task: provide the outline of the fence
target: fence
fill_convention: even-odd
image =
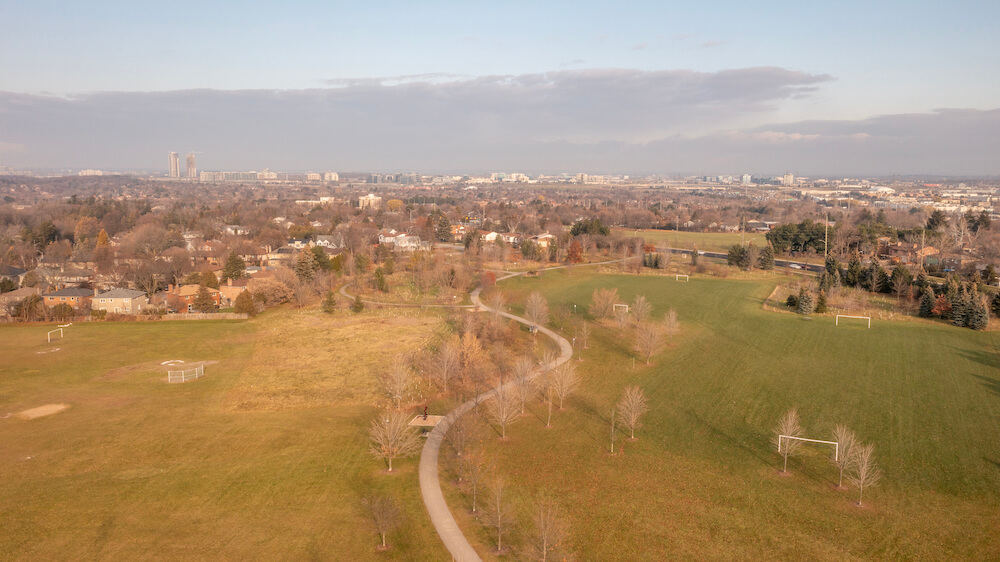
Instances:
[[[191,380],[195,380],[204,376],[204,363],[194,368],[185,370],[173,371],[168,371],[168,383],[183,383]]]
[[[159,320],[169,321],[192,320],[245,320],[249,318],[249,315],[244,313],[188,313],[184,314],[168,314],[160,316]]]

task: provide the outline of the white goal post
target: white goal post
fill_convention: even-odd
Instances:
[[[781,445],[783,440],[793,440],[832,445],[835,445],[835,461],[839,459],[839,442],[813,439],[784,435],[778,435],[778,453],[782,453]]]
[[[627,304],[614,304],[613,306],[613,310],[616,311],[622,308],[624,309],[625,313],[629,313],[629,305]]]
[[[682,277],[685,282],[689,281],[689,275],[685,274],[677,274],[675,277],[675,281],[682,281]]]
[[[863,316],[841,315],[836,315],[835,325],[839,326],[839,321],[841,318],[860,319],[867,320],[867,326],[869,330],[871,326],[871,316]]]
[[[204,376],[204,363],[191,369],[174,371],[168,371],[168,383],[183,383],[191,380],[195,380]]]
[[[47,333],[47,340],[50,344],[51,343],[53,334],[58,332],[58,338],[62,338],[64,334],[63,329],[64,328],[60,327]]]

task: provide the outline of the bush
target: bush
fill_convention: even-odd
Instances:
[[[365,306],[363,302],[360,297],[361,296],[356,296],[351,306],[351,311],[355,313],[360,313],[364,310]]]
[[[90,314],[92,319],[101,320],[105,320],[107,316],[107,310],[100,309],[102,310],[91,310]]]
[[[234,303],[234,310],[236,313],[247,314],[252,316],[256,314],[257,310],[253,294],[248,290],[243,290],[237,297]]]
[[[785,303],[788,307],[793,309],[798,307],[798,296],[794,294],[790,294],[787,298]]]

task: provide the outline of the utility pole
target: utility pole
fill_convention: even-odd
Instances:
[[[825,263],[828,258],[828,231],[829,215],[827,212],[825,221],[824,240],[824,257]]]

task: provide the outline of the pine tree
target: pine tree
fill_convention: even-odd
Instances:
[[[386,278],[384,271],[381,267],[377,267],[375,271],[373,277],[373,281],[375,288],[379,291],[384,292],[388,292],[388,286]]]
[[[727,255],[727,265],[732,266],[741,266],[744,261],[746,250],[744,246],[737,244],[733,244],[730,248]]]
[[[299,279],[306,281],[311,280],[315,277],[315,272],[318,266],[315,256],[311,251],[303,251],[298,254],[294,266],[294,272]]]
[[[775,265],[774,260],[774,248],[769,244],[762,249],[758,260],[760,269],[765,270],[773,270]]]
[[[964,327],[969,326],[971,303],[970,298],[967,291],[963,289],[959,293],[958,298],[952,302],[952,307],[951,320],[953,325],[960,327]]]
[[[322,310],[324,313],[331,314],[335,313],[337,304],[335,295],[333,291],[328,291],[326,296],[322,304]]]
[[[862,283],[865,271],[860,259],[860,255],[856,252],[851,256],[846,273],[842,281],[846,286],[855,287]]]
[[[991,301],[990,311],[994,317],[1000,316],[1000,293],[997,293]]]
[[[975,330],[982,330],[988,327],[989,323],[989,312],[983,297],[976,297],[972,303],[967,326]]]
[[[919,307],[919,317],[930,318],[934,316],[933,309],[935,304],[936,296],[932,287],[927,286],[922,295]]]
[[[818,294],[816,301],[815,313],[819,314],[827,312],[828,309],[827,304],[827,297],[825,291],[821,290]]]
[[[812,293],[804,288],[801,288],[799,293],[797,311],[803,315],[809,315],[813,313],[814,309],[814,299]]]
[[[198,283],[202,285],[203,287],[207,287],[215,289],[219,289],[219,281],[215,274],[212,271],[206,270],[199,275],[198,279]]]
[[[215,310],[216,304],[207,287],[201,286],[198,291],[192,304],[195,311],[202,312],[210,312]]]
[[[225,282],[229,279],[237,280],[243,278],[245,274],[246,265],[243,259],[237,254],[233,253],[227,258],[222,275],[222,282]]]
[[[356,296],[351,306],[351,310],[355,313],[359,313],[363,311],[365,306],[363,302],[360,297],[361,296]]]

